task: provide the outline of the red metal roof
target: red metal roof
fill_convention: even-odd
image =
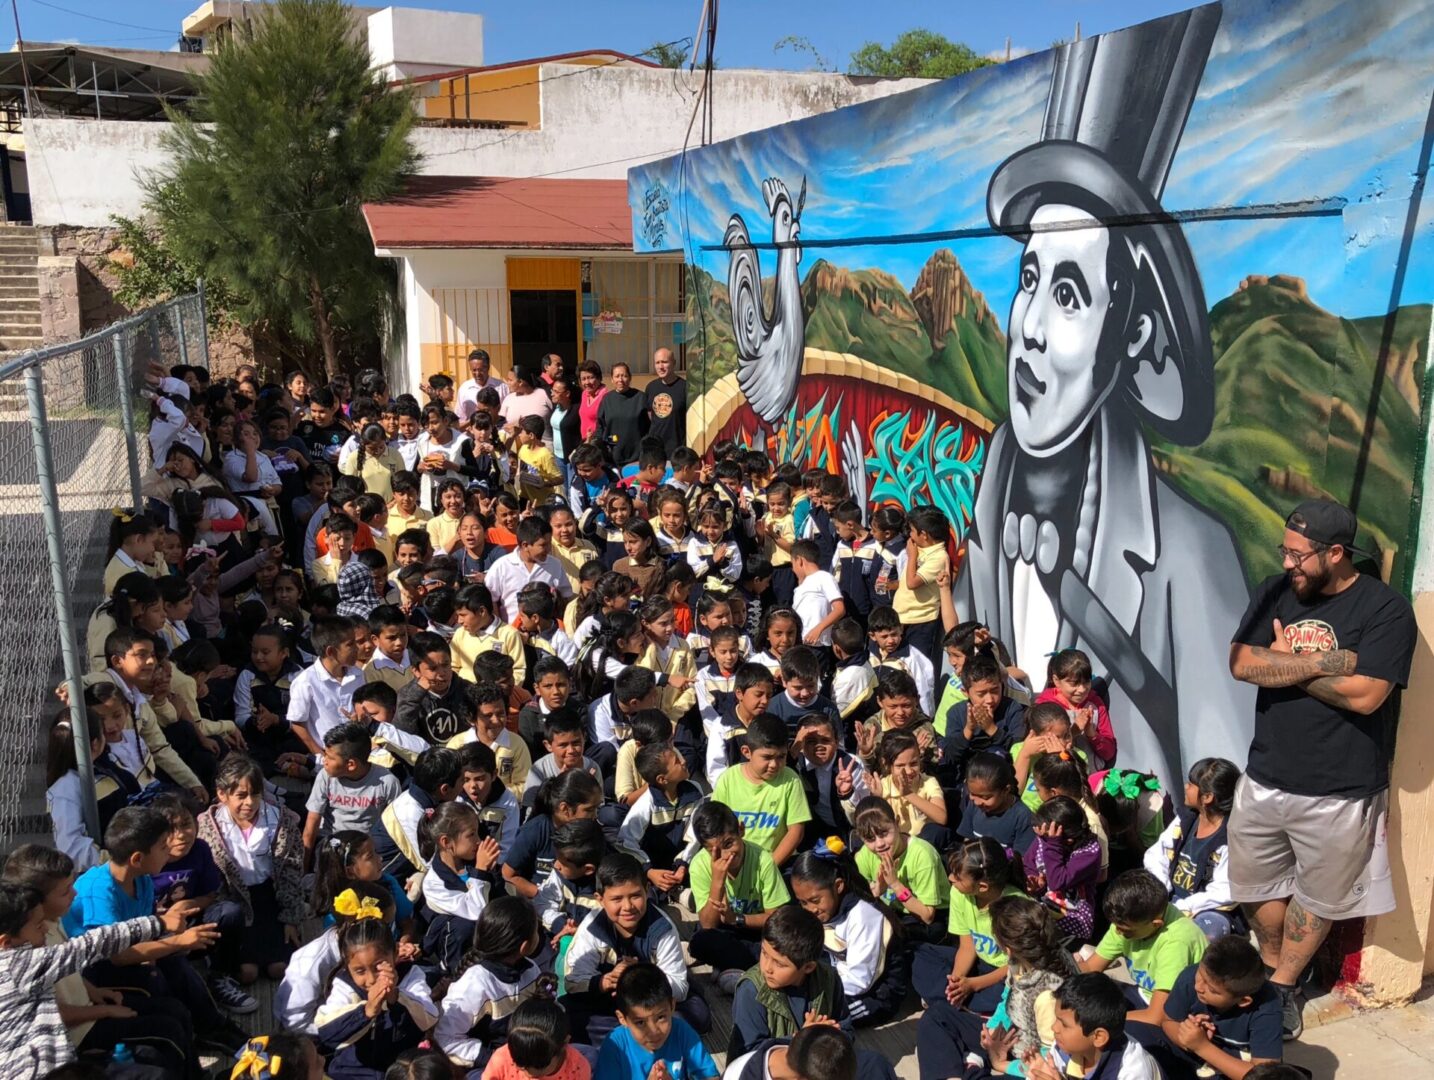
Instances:
[[[364,204],[363,213],[376,248],[503,248],[632,250],[633,242],[626,180],[420,176],[412,179],[403,195],[382,203]]]

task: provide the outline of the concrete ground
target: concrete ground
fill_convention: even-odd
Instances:
[[[1404,1008],[1360,1012],[1335,1022],[1307,1028],[1299,1041],[1286,1044],[1285,1061],[1310,1069],[1316,1080],[1355,1078],[1377,1078],[1381,1080],[1423,1080],[1434,1077],[1434,998],[1426,998]]]

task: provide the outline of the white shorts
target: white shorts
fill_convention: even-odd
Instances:
[[[1324,919],[1337,920],[1386,914],[1396,908],[1387,848],[1388,791],[1358,799],[1299,795],[1264,786],[1246,776],[1239,781],[1227,829],[1230,889],[1234,900],[1250,904],[1292,897],[1309,912]]]

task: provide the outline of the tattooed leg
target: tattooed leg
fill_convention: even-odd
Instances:
[[[1330,932],[1332,921],[1313,914],[1302,907],[1297,900],[1291,899],[1285,916],[1279,962],[1272,980],[1281,985],[1290,986],[1296,983]]]
[[[1264,964],[1274,971],[1280,965],[1285,919],[1290,900],[1280,899],[1256,904],[1244,904],[1243,908],[1254,933]]]

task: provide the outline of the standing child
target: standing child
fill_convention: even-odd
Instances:
[[[451,1064],[477,1077],[511,1035],[510,1021],[516,1008],[542,991],[544,975],[533,959],[542,944],[541,929],[532,906],[518,896],[498,896],[483,910],[477,921],[477,931],[463,971],[445,995],[433,1040],[446,1055]]]
[[[883,507],[874,512],[871,517],[872,536],[879,546],[872,563],[870,578],[873,607],[892,606],[898,587],[900,561],[907,548],[907,526],[905,513],[898,507]]]
[[[1107,707],[1103,699],[1092,691],[1092,667],[1088,657],[1082,650],[1071,648],[1056,652],[1049,661],[1046,688],[1036,699],[1035,703],[1055,702],[1065,709],[1070,720],[1077,746],[1087,753],[1093,771],[1109,768],[1116,762],[1117,744]]]
[[[219,898],[239,903],[245,923],[238,978],[245,985],[255,982],[262,970],[270,979],[282,978],[290,952],[301,943],[300,927],[305,907],[302,886],[304,851],[300,821],[295,813],[266,800],[263,774],[256,762],[239,754],[230,754],[221,762],[216,777],[217,803],[198,818],[198,836],[207,843],[224,879]]]
[[[784,865],[797,850],[811,815],[800,779],[786,764],[789,740],[786,724],[770,714],[761,714],[747,726],[741,765],[724,770],[714,787],[712,798],[730,807],[743,823],[745,837],[771,854],[778,867]]]
[[[865,634],[860,623],[852,618],[845,618],[832,627],[833,653],[836,663],[831,685],[831,697],[847,729],[855,731],[857,725],[865,723],[879,710],[875,697],[877,676],[870,659]]]
[[[394,472],[390,480],[392,498],[389,504],[388,532],[396,538],[413,529],[424,529],[432,514],[420,501],[420,479],[416,473],[406,470]]]
[[[880,547],[864,524],[862,508],[848,499],[837,506],[832,516],[838,540],[832,562],[832,572],[838,582],[848,615],[865,624],[873,608],[870,587],[871,569]]]
[[[864,844],[856,855],[856,865],[870,884],[872,894],[899,912],[908,940],[938,941],[945,936],[950,889],[937,849],[918,836],[910,836],[902,831],[890,805],[880,797],[870,796],[857,805],[854,823],[855,831]]]
[[[447,478],[438,483],[434,492],[433,515],[424,525],[435,552],[452,554],[460,543],[460,527],[466,515],[466,494],[463,482],[455,478]]]
[[[759,538],[763,540],[761,555],[772,567],[771,588],[777,604],[790,607],[796,583],[791,567],[791,549],[797,538],[792,489],[788,483],[776,482],[767,489],[767,514],[758,522]]]
[[[650,501],[654,517],[650,523],[654,529],[659,554],[668,561],[686,558],[688,547],[694,537],[689,525],[686,503],[683,493],[674,487],[664,486],[657,490]]]
[[[562,481],[562,474],[553,451],[543,443],[546,426],[544,419],[539,414],[520,417],[515,435],[516,455],[518,464],[516,484],[520,497],[535,505],[546,502],[558,494]]]
[[[1064,796],[1056,796],[1041,804],[1034,817],[1036,838],[1028,865],[1028,881],[1032,893],[1052,905],[1059,915],[1058,928],[1064,936],[1086,942],[1093,932],[1095,890],[1100,871],[1100,845],[1081,807],[1076,801]]]
[[[842,983],[853,1024],[858,1027],[879,1024],[892,1017],[901,1005],[910,977],[910,957],[901,936],[901,922],[878,900],[873,899],[870,887],[838,838],[830,837],[796,858],[791,872],[791,888],[800,906],[818,917],[826,931],[826,951]]]
[[[659,706],[675,724],[680,723],[696,706],[696,692],[692,685],[696,677],[696,667],[692,653],[686,642],[674,634],[674,614],[672,602],[659,595],[648,598],[637,613],[647,643],[637,659],[638,665],[666,678],[662,682]]]
[[[872,661],[877,668],[892,668],[908,674],[914,681],[917,689],[919,709],[930,717],[934,704],[934,671],[932,661],[927,655],[914,648],[906,638],[902,620],[893,607],[872,610],[868,623]]]
[[[803,540],[795,542],[792,549],[792,567],[797,583],[793,596],[793,607],[805,630],[803,642],[818,649],[820,655],[829,656],[831,643],[831,630],[847,613],[840,589],[835,579],[823,566],[816,541]],[[826,663],[824,671],[832,666]]]
[[[938,578],[950,572],[947,545],[950,539],[950,524],[944,513],[934,506],[920,506],[913,509],[908,518],[909,540],[903,559],[898,562],[898,584],[891,604],[906,628],[906,637],[913,650],[926,656],[934,665],[938,661],[941,628]]]
[[[1241,773],[1232,762],[1219,758],[1203,758],[1191,767],[1184,790],[1184,803],[1173,821],[1144,855],[1144,867],[1170,890],[1172,905],[1193,919],[1212,942],[1231,933],[1240,917],[1239,907],[1231,899],[1229,881],[1227,823]]]
[[[452,979],[461,971],[463,956],[472,940],[477,921],[488,902],[489,884],[484,875],[499,863],[499,846],[494,838],[480,838],[480,821],[476,812],[465,803],[454,801],[445,803],[419,823],[419,851],[428,864],[420,889],[430,917],[423,943],[424,953],[434,959],[442,973]]]
[[[342,928],[338,936],[341,963],[334,976],[330,993],[315,1017],[319,1049],[327,1058],[326,1074],[334,1080],[381,1080],[395,1056],[418,1047],[439,1019],[423,970],[414,964],[399,964],[393,933],[380,916],[360,918]]]

